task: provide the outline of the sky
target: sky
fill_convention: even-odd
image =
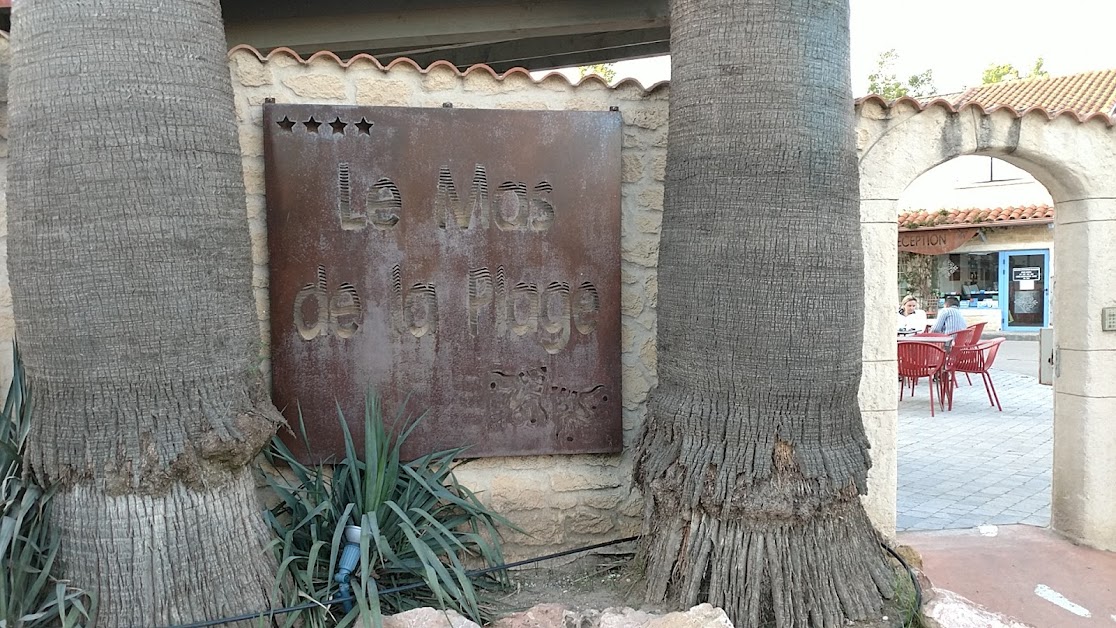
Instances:
[[[853,92],[858,96],[867,93],[867,75],[874,71],[880,53],[894,48],[899,56],[893,70],[901,79],[928,69],[932,70],[938,93],[949,93],[980,84],[982,72],[991,63],[1010,63],[1025,72],[1039,56],[1044,59],[1044,67],[1053,76],[1092,70],[1116,68],[1116,0],[1058,0],[1054,2],[1031,0],[945,0],[923,1],[899,0],[851,0],[851,50]],[[615,63],[618,78],[634,77],[646,86],[669,78],[669,57],[657,57]]]

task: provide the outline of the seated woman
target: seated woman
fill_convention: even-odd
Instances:
[[[897,332],[900,334],[907,334],[925,331],[927,323],[927,316],[924,310],[918,308],[918,301],[913,295],[908,295],[903,298],[898,312],[897,325]]]

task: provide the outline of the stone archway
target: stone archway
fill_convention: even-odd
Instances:
[[[1108,116],[1096,115],[1082,121],[1072,114],[1053,116],[1035,109],[1020,113],[1006,107],[987,111],[973,105],[957,110],[941,99],[924,105],[907,98],[888,105],[875,96],[858,102],[857,148],[860,159],[863,237],[866,260],[864,368],[861,401],[877,464],[871,479],[870,512],[878,513],[890,506],[891,523],[880,527],[894,530],[896,471],[895,349],[892,308],[897,298],[894,279],[897,257],[896,205],[900,194],[912,180],[933,167],[960,155],[993,155],[1027,171],[1049,190],[1057,207],[1054,254],[1054,267],[1074,270],[1061,273],[1054,287],[1054,320],[1056,324],[1056,351],[1052,527],[1069,538],[1101,549],[1116,550],[1116,407],[1116,332],[1102,332],[1102,308],[1116,306],[1116,217],[1116,180],[1111,177],[1116,161],[1116,129]]]

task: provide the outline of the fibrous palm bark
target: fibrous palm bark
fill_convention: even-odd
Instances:
[[[58,488],[51,519],[59,532],[66,577],[99,595],[98,626],[157,626],[216,617],[266,607],[274,572],[264,547],[268,538],[247,465],[271,435],[277,415],[267,399],[256,364],[260,338],[251,297],[251,266],[240,155],[218,0],[18,0],[13,11],[10,106],[9,265],[17,332],[32,392],[34,424],[28,460],[36,478]]]
[[[849,66],[848,0],[672,0],[672,76],[665,206],[659,262],[659,380],[639,442],[635,473],[646,500],[643,548],[648,558],[649,600],[687,605],[706,599],[722,607],[741,626],[830,627],[870,616],[890,591],[893,577],[860,501],[870,460],[857,399],[861,368],[863,278],[857,166]]]

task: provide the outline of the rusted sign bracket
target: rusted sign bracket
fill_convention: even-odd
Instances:
[[[310,439],[310,452],[295,449],[305,461],[341,455],[343,440],[336,413],[339,406],[360,443],[365,391],[376,389],[390,417],[407,402],[409,414],[427,413],[409,440],[408,455],[468,445],[468,456],[614,452],[621,449],[619,263],[621,121],[617,112],[494,111],[470,109],[266,104],[263,109],[267,199],[274,402],[294,425],[300,408]]]

